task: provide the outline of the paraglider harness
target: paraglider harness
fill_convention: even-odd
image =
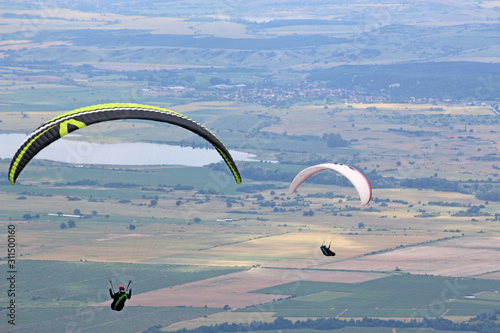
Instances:
[[[325,244],[323,244],[320,248],[322,252],[325,256],[335,256],[335,254],[331,249],[330,251],[331,241],[329,245],[327,248]]]
[[[111,309],[116,311],[120,311],[123,309],[126,300],[131,298],[131,294],[132,290],[129,291],[129,288],[132,282],[130,279],[129,281],[125,291],[124,292],[118,291],[120,292],[115,293],[113,285],[111,280],[110,279],[111,288],[109,289],[111,298],[113,298],[113,301],[111,305]]]

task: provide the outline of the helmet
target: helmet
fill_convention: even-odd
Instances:
[[[122,285],[120,285],[119,288],[119,290],[125,290],[125,287]]]

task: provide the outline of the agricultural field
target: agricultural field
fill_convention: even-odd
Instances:
[[[3,208],[1,229],[15,222],[20,252],[20,271],[36,271],[21,265],[49,264],[40,268],[50,271],[54,264],[71,266],[80,263],[83,273],[66,268],[74,287],[64,284],[44,297],[42,302],[22,306],[21,315],[52,318],[44,323],[47,329],[61,325],[60,318],[73,317],[78,325],[92,331],[108,330],[106,290],[109,278],[119,266],[118,281],[133,279],[134,297],[126,308],[132,318],[148,313],[149,327],[157,323],[171,331],[223,322],[273,321],[278,316],[298,320],[325,317],[356,319],[367,317],[402,320],[419,319],[426,316],[446,318],[458,322],[479,314],[497,309],[498,262],[496,258],[499,236],[495,213],[500,210],[497,202],[477,199],[472,194],[417,188],[373,186],[373,199],[368,207],[359,207],[356,191],[348,186],[323,184],[313,179],[292,196],[287,193],[288,182],[284,180],[254,180],[251,173],[247,178],[245,171],[256,167],[293,174],[301,169],[300,165],[259,162],[259,156],[276,161],[299,155],[300,146],[286,152],[265,149],[269,146],[282,146],[313,135],[313,131],[298,132],[302,126],[317,131],[330,119],[326,109],[313,106],[298,106],[280,114],[280,122],[286,126],[288,134],[279,133],[279,123],[262,128],[258,133],[264,138],[250,151],[257,157],[255,162],[242,162],[243,185],[236,185],[225,171],[219,168],[170,166],[80,166],[35,159],[23,173],[15,187],[5,182],[0,186]],[[432,175],[458,181],[463,179],[448,156],[430,148],[423,155],[432,163],[423,163],[424,156],[415,156],[423,162],[414,171],[410,162],[402,172],[397,164],[405,145],[415,143],[415,139],[371,129],[360,132],[368,136],[378,135],[386,146],[366,146],[354,141],[350,147],[330,148],[314,138],[299,142],[305,147],[320,144],[350,161],[349,155],[371,149],[368,154],[357,159],[362,169],[401,179]],[[220,129],[219,136],[228,135],[235,143],[241,134],[228,131],[223,124],[234,124],[228,105],[193,104],[184,106],[185,112],[199,115]],[[96,136],[90,129],[71,140],[87,140],[105,144],[118,141],[127,142],[126,131],[156,130],[152,124],[117,123],[108,134]],[[335,105],[347,116],[333,125],[344,138],[354,137],[357,126],[351,128],[347,108]],[[495,168],[482,168],[483,172],[469,171],[466,182],[494,177]],[[82,293],[63,302],[58,295],[68,293],[71,288],[99,292],[99,298]],[[386,118],[402,105],[378,105],[381,126]],[[331,242],[337,255],[332,260],[321,255],[318,245]],[[302,117],[298,122],[293,115],[300,115],[300,110],[317,110],[321,125],[313,118]],[[75,218],[76,228],[60,228],[76,210],[85,218]],[[172,267],[193,267],[188,278],[168,271]],[[39,283],[50,284],[61,274],[40,273]],[[419,118],[431,106],[410,107]],[[217,185],[216,193],[203,193],[208,181]],[[474,206],[479,207],[480,214],[468,216],[461,213]],[[464,143],[462,150],[473,154],[477,143]],[[454,142],[440,140],[439,148],[446,152]],[[217,267],[215,275],[208,278],[199,271]],[[313,148],[314,154],[301,153],[307,160],[311,155],[327,154],[325,150]],[[474,111],[456,107],[448,111],[458,115]],[[160,269],[168,269],[162,278],[148,277]],[[387,306],[380,299],[390,299],[394,306]],[[8,167],[8,158],[0,163],[5,171]],[[28,332],[32,324],[21,317]],[[62,306],[74,308],[73,312],[59,310]],[[83,306],[88,317],[76,313]],[[246,115],[249,106],[244,104],[240,112]],[[470,171],[477,162],[473,161],[466,165]],[[237,149],[242,150],[251,143],[242,143]],[[48,302],[55,312],[50,312],[44,302]],[[439,300],[444,289],[447,299]],[[226,273],[224,266],[237,272]],[[315,212],[312,217],[303,214],[309,211]],[[438,162],[441,170],[432,169]],[[246,186],[249,192],[238,191]],[[365,107],[358,112],[368,113]]]
[[[498,21],[498,1],[484,1],[479,4],[446,3],[376,4],[330,2],[315,7],[285,0],[259,7],[251,3],[201,0],[158,2],[139,0],[127,8],[113,1],[98,2],[40,1],[35,4],[14,0],[0,4],[0,232],[9,244],[0,246],[1,290],[16,287],[15,295],[0,293],[0,305],[16,301],[16,330],[5,320],[9,310],[1,307],[0,332],[145,332],[172,331],[226,323],[272,323],[276,320],[306,321],[327,318],[362,320],[368,318],[406,322],[438,318],[465,323],[475,316],[494,316],[499,309],[500,169]],[[8,175],[11,158],[28,133],[62,113],[97,103],[143,103],[182,113],[212,131],[232,153],[243,180],[239,186],[212,146],[194,133],[170,124],[131,120],[107,122],[82,128],[44,149],[48,157],[32,159],[12,187]],[[352,165],[365,174],[372,187],[372,201],[364,207],[351,183],[332,171],[312,175],[293,195],[287,190],[296,173],[311,165],[332,162]],[[133,296],[121,314],[110,310],[109,281],[115,286],[132,280]],[[344,327],[334,332],[394,332],[400,329],[384,327]],[[90,163],[92,157],[107,157],[119,149],[129,159]],[[335,257],[324,257],[318,247],[331,244]],[[16,249],[13,267],[7,252],[13,245]],[[404,332],[430,332],[431,328],[408,328]],[[214,155],[214,162],[198,163],[202,156]],[[163,147],[181,148],[180,153],[165,153]],[[164,159],[150,164],[149,157]],[[15,273],[15,283],[7,279]]]

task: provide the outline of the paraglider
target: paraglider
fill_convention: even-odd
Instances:
[[[207,140],[218,152],[230,170],[236,182],[241,185],[241,177],[238,169],[229,151],[215,135],[202,125],[179,113],[153,106],[130,103],[112,103],[85,107],[62,114],[46,122],[33,131],[18,149],[12,159],[8,174],[10,182],[15,185],[16,180],[22,171],[37,154],[52,143],[72,132],[91,125],[103,122],[128,119],[139,120],[147,120],[172,124],[188,130]],[[110,280],[109,294],[112,299],[111,310],[120,311],[124,308],[126,300],[131,298],[132,292],[129,288],[131,280],[126,288],[121,284],[117,293],[114,289]]]
[[[241,177],[236,165],[228,150],[218,138],[206,128],[200,124],[181,114],[172,111],[157,107],[145,105],[129,103],[114,103],[108,104],[95,105],[74,110],[58,116],[51,120],[44,123],[29,136],[16,152],[11,162],[9,170],[9,180],[14,185],[17,178],[21,172],[31,160],[43,149],[55,141],[74,131],[93,124],[114,120],[133,119],[149,120],[168,123],[182,127],[202,137],[206,140],[211,143],[221,156],[231,171],[237,183],[241,185]]]
[[[331,245],[331,242],[328,246],[328,248],[324,243],[320,248],[322,252],[325,256],[335,256],[335,253],[330,249]]]
[[[119,291],[115,293],[114,290],[111,280],[110,282],[111,286],[109,289],[110,296],[113,300],[111,304],[111,309],[115,311],[120,311],[124,308],[126,300],[131,298],[132,293],[132,289],[128,290],[131,283],[131,281],[130,280],[126,288],[122,285],[119,286]]]
[[[366,205],[370,202],[372,195],[372,191],[371,186],[368,180],[364,175],[354,167],[339,163],[327,163],[323,164],[320,164],[309,167],[299,172],[292,181],[289,187],[289,194],[294,193],[301,184],[314,174],[324,170],[333,170],[338,172],[344,176],[350,181],[357,191],[362,205]],[[335,256],[335,253],[330,249],[331,243],[327,247],[324,243],[319,247],[325,256]]]
[[[372,193],[371,185],[365,175],[356,169],[354,167],[339,163],[326,163],[309,167],[299,172],[292,181],[289,188],[289,194],[294,193],[299,186],[306,180],[313,175],[324,170],[334,170],[340,173],[350,181],[357,191],[362,205],[367,205],[371,199]]]

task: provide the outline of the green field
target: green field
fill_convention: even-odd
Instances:
[[[159,325],[166,326],[180,320],[186,320],[211,314],[221,310],[219,309],[193,308],[172,308],[162,307],[158,308],[140,307],[128,307],[126,318],[120,313],[112,313],[108,308],[87,306],[88,305],[72,306],[62,305],[64,306],[58,306],[56,311],[52,308],[33,308],[20,311],[18,319],[22,324],[17,325],[15,332],[52,331],[56,331],[62,328],[68,330],[73,330],[77,329],[83,332],[106,332],[118,330],[129,331],[140,331],[148,328],[143,322],[155,323],[153,325]],[[9,332],[9,327],[2,326]]]
[[[124,317],[110,311],[105,307],[95,305],[109,300],[109,279],[113,279],[115,284],[124,282],[131,277],[135,277],[132,285],[133,294],[137,294],[212,277],[240,271],[246,269],[238,267],[149,265],[116,264],[109,262],[94,263],[90,262],[74,262],[18,260],[17,265],[17,295],[16,299],[18,310],[16,332],[45,331],[57,331],[63,326],[90,332],[107,332],[117,329],[128,329],[142,330],[146,329],[144,322],[157,323],[166,326],[180,320],[186,320],[222,311],[223,309],[182,307],[161,307],[153,308],[132,306],[125,308],[128,314]],[[5,290],[9,289],[5,280],[0,285]],[[8,300],[5,293],[1,298],[2,304]],[[2,264],[2,271],[6,271],[6,264]],[[9,326],[1,326],[7,330]],[[116,322],[119,317],[118,328]],[[138,318],[144,318],[138,322]]]
[[[462,279],[426,276],[400,275],[393,276],[356,284],[323,283],[302,281],[261,290],[255,292],[265,292],[269,290],[276,294],[285,293],[297,296],[282,301],[278,301],[269,306],[268,311],[276,311],[276,316],[291,317],[337,317],[341,318],[366,317],[392,318],[397,317],[407,318],[438,317],[444,314],[451,315],[463,315],[467,313],[476,315],[485,312],[492,312],[500,306],[498,300],[465,299],[465,295],[481,293],[487,291],[491,292],[498,289],[498,283],[490,280],[474,279]]]

